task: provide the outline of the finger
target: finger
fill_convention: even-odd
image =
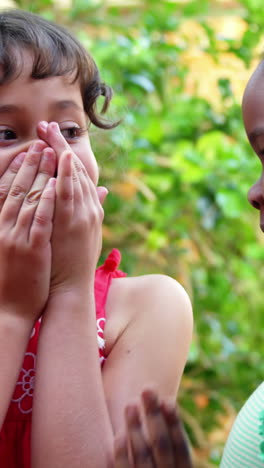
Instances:
[[[91,221],[97,222],[98,221],[102,224],[104,213],[102,206],[100,203],[94,182],[92,181],[83,164],[81,160],[73,153],[74,169],[74,175],[73,179],[74,183],[74,211],[77,217],[82,215],[83,206],[90,210],[91,217]]]
[[[9,146],[1,148],[0,169],[0,177],[1,177],[6,173],[12,162],[16,157],[18,155],[21,153],[27,153],[30,147],[32,146],[33,142],[31,141],[25,141],[16,145],[15,149]],[[44,141],[42,142],[45,148],[47,145]],[[36,140],[34,141],[38,141],[40,140]]]
[[[164,416],[169,428],[175,456],[175,459],[179,468],[192,468],[192,463],[190,450],[187,438],[177,410],[175,404],[170,403],[166,402],[162,402],[161,406],[163,410]]]
[[[168,468],[175,468],[175,462],[173,448],[169,430],[166,422],[156,393],[154,390],[149,389],[142,392],[142,401],[145,412],[150,445],[153,452],[155,462],[158,467],[166,466]]]
[[[38,133],[43,136],[42,137],[47,144],[53,148],[56,153],[58,158],[60,157],[65,150],[71,150],[70,146],[65,139],[62,134],[60,130],[60,128],[57,122],[51,122],[47,124],[46,122],[40,122],[38,125]]]
[[[121,437],[117,437],[114,441],[114,468],[130,468],[129,458],[128,451],[127,442],[125,438]]]
[[[61,156],[58,163],[58,171],[56,187],[56,202],[55,215],[57,223],[63,223],[71,218],[73,213],[73,172],[72,153],[66,150]]]
[[[50,178],[47,183],[42,193],[39,203],[35,212],[32,224],[30,231],[29,240],[33,246],[43,246],[47,245],[51,238],[52,230],[52,224],[55,206],[56,180],[55,178]]]
[[[37,126],[37,129],[38,137],[42,140],[46,142],[47,142],[47,132],[48,122],[44,121],[40,121]]]
[[[102,205],[103,205],[108,194],[109,193],[107,188],[103,186],[97,186],[96,189],[99,200],[101,204]]]
[[[33,183],[37,174],[39,166],[44,143],[42,142],[35,142],[30,148],[26,154],[23,162],[20,169],[17,174],[12,183],[5,202],[2,208],[1,219],[2,217],[2,222],[7,224],[10,226],[15,226],[17,219],[21,206]]]
[[[82,192],[84,196],[85,199],[88,194],[88,196],[92,196],[96,200],[93,193],[91,191],[94,185],[83,163],[78,157],[77,155],[73,153],[73,155],[74,167],[79,180]]]
[[[125,413],[127,428],[128,439],[134,463],[135,468],[154,468],[151,452],[149,448],[143,433],[142,423],[140,419],[139,411],[137,405],[133,405],[131,404],[126,407]]]
[[[102,203],[100,203],[99,194],[96,186],[94,182],[90,177],[84,165],[80,159],[74,154],[74,159],[77,170],[78,176],[80,181],[82,192],[84,197],[85,203],[89,203],[92,199],[100,214],[102,220],[104,213],[102,207]],[[104,199],[108,192],[106,188],[101,187],[102,190],[100,191],[104,193]]]
[[[38,172],[32,185],[25,198],[19,213],[17,221],[17,225],[18,229],[26,225],[31,226],[33,218],[35,212],[41,197],[43,191],[49,179],[54,175],[56,167],[56,156],[54,150],[51,148],[45,148],[42,155],[39,167]]]
[[[26,153],[22,152],[15,157],[1,178],[0,183],[0,213],[1,211],[4,203],[6,199],[12,183],[16,176],[24,160]]]
[[[89,193],[89,190],[87,182],[83,184],[83,177],[82,179],[83,171],[83,166],[81,162],[77,156],[73,153],[72,152],[73,172],[72,170],[73,178],[73,182],[74,200],[75,204],[74,208],[75,210],[81,207],[81,204],[76,203],[82,201],[83,201],[84,197]]]

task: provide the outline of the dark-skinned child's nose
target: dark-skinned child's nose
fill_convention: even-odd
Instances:
[[[264,207],[264,182],[262,178],[261,178],[249,189],[248,194],[248,200],[251,205],[255,208],[259,210]]]

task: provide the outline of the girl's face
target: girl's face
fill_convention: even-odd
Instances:
[[[0,86],[0,157],[5,158],[7,166],[19,152],[28,150],[33,140],[39,139],[37,131],[37,126],[40,121],[57,122],[63,135],[75,154],[80,158],[93,182],[97,185],[98,179],[98,167],[91,147],[87,129],[87,121],[83,106],[79,82],[71,83],[70,76],[59,76],[42,79],[34,79],[30,77],[32,65],[30,57],[25,54],[23,58],[24,62],[21,74],[9,83]]]
[[[261,161],[262,167],[262,173],[260,178],[250,189],[248,193],[248,198],[253,207],[260,211],[260,226],[262,231],[264,232],[264,65],[262,62],[252,76],[246,88],[243,99],[242,108],[245,129],[250,143],[254,151]]]

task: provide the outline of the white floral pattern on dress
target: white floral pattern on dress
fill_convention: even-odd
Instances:
[[[99,350],[103,350],[105,347],[105,339],[103,338],[104,334],[104,327],[106,319],[104,318],[99,318],[97,321],[97,338]]]
[[[32,410],[32,401],[34,389],[35,375],[36,355],[28,351],[25,355],[24,365],[26,361],[31,361],[31,365],[29,369],[25,369],[22,367],[20,375],[20,380],[17,382],[15,394],[16,396],[18,393],[18,397],[12,399],[12,402],[17,403],[21,413],[26,414],[30,413]]]

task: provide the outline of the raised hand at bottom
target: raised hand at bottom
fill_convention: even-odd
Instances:
[[[126,437],[121,438],[117,437],[115,441],[115,468],[192,468],[192,463],[187,440],[177,411],[175,405],[170,402],[164,401],[160,401],[156,391],[152,389],[148,389],[142,392],[141,398],[142,402],[143,414],[140,413],[140,406],[136,404],[131,404],[127,406],[125,410],[126,428],[127,428]]]

